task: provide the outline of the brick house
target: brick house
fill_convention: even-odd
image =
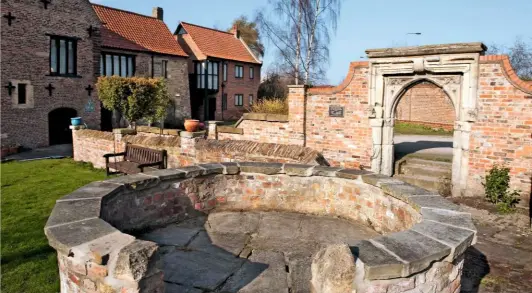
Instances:
[[[70,118],[81,115],[90,128],[100,128],[100,107],[93,89],[99,69],[98,61],[100,54],[100,39],[99,32],[100,22],[88,0],[53,1],[13,0],[3,0],[1,11],[2,17],[1,22],[1,105],[2,145],[17,144],[31,148],[71,142]]]
[[[184,22],[180,22],[174,34],[179,43],[190,56],[188,65],[190,77],[192,116],[202,120],[229,120],[238,119],[246,109],[256,99],[260,82],[260,74],[262,63],[252,52],[239,35],[238,29],[233,28],[231,32],[227,32],[204,27]]]
[[[191,116],[188,67],[188,55],[175,40],[173,35],[163,21],[163,8],[155,7],[152,12],[152,16],[148,16],[100,5],[92,4],[94,10],[103,24],[101,33],[102,37],[102,49],[100,57],[100,72],[101,76],[110,75],[154,77],[166,77],[168,90],[173,102],[166,120],[167,127],[182,124],[184,119]],[[102,130],[109,130],[113,125],[112,112],[102,109]]]

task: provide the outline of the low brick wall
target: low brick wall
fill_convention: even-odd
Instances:
[[[243,161],[266,162],[301,163],[316,165],[328,165],[328,163],[319,152],[299,145],[287,145],[271,143],[262,143],[240,140],[236,141],[226,140],[222,141],[205,138],[205,133],[192,133],[183,131],[178,135],[159,135],[149,132],[137,132],[127,129],[115,129],[113,133],[82,129],[75,129],[73,133],[74,160],[92,163],[96,168],[105,168],[104,154],[123,152],[127,143],[160,150],[165,149],[168,155],[167,168],[175,168],[200,163],[220,161]],[[122,160],[119,156],[110,160]]]
[[[105,160],[102,155],[109,153],[119,152],[120,146],[115,146],[113,133],[91,130],[73,130],[73,154],[74,160],[92,163],[95,168],[105,168]]]
[[[219,210],[258,211],[288,211],[319,215],[331,215],[365,222],[385,235],[369,240],[363,240],[349,248],[345,245],[332,244],[314,255],[312,263],[312,285],[315,292],[412,292],[415,288],[420,292],[458,292],[464,251],[474,240],[476,231],[469,214],[458,212],[456,206],[438,195],[393,179],[361,170],[279,163],[238,163],[228,162],[185,167],[178,169],[159,170],[143,174],[124,176],[89,184],[58,200],[44,229],[50,243],[58,252],[62,292],[94,291],[99,292],[164,292],[163,274],[159,267],[157,246],[154,242],[138,240],[124,232],[142,232]]]

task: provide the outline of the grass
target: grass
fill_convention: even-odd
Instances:
[[[403,134],[426,135],[435,135],[452,136],[454,131],[450,131],[439,128],[435,129],[430,127],[412,123],[402,122],[396,122],[394,128],[394,132],[397,134]]]
[[[2,272],[1,293],[23,293],[59,292],[59,280],[56,254],[53,248],[49,247],[43,229],[49,215],[57,199],[88,183],[105,178],[105,171],[93,169],[89,164],[77,163],[70,159],[63,159],[59,160],[45,160],[5,163],[1,165],[1,251],[2,259],[1,268]]]

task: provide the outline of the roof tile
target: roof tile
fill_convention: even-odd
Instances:
[[[231,33],[204,27],[184,22],[181,22],[181,27],[183,27],[203,54],[212,57],[238,61],[260,64],[262,63],[255,58],[241,40],[237,38]]]
[[[156,18],[122,10],[96,4],[93,4],[93,8],[105,27],[102,30],[102,38],[103,46],[107,47],[131,50],[149,51],[158,53],[182,56],[186,57],[187,55],[175,39],[170,31],[164,22]]]

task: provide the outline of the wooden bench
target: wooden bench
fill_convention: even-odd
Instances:
[[[158,150],[127,144],[125,152],[105,154],[104,157],[106,161],[106,169],[107,175],[120,173],[129,174],[144,173],[144,169],[150,167],[154,167],[158,169],[166,169],[167,154],[166,150]],[[121,161],[113,162],[109,162],[109,158],[114,157],[118,157],[120,156],[124,157]],[[117,172],[110,172],[110,168],[119,171]]]

